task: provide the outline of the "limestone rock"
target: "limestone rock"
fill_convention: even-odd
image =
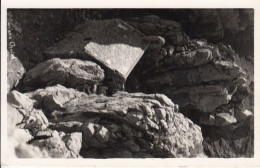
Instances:
[[[172,86],[176,87],[191,86],[214,81],[230,81],[244,75],[245,72],[237,65],[230,62],[224,61],[217,61],[213,63],[215,64],[208,64],[192,68],[187,69],[173,70],[166,71],[166,72],[155,75],[145,80],[144,82],[147,87],[145,88],[148,88],[153,91],[158,91],[160,90],[155,90],[158,85],[165,86]]]
[[[44,109],[45,110],[48,112],[53,112],[53,111],[62,109],[64,104],[70,100],[71,100],[77,97],[87,96],[87,94],[83,92],[80,92],[74,89],[70,88],[66,88],[63,86],[59,84],[58,84],[54,86],[47,87],[44,89],[38,89],[35,91],[26,93],[27,96],[36,101],[35,106],[35,107]]]
[[[111,97],[107,97],[103,95],[89,95],[76,98],[65,103],[62,110],[53,112],[53,118],[49,119],[54,125],[60,123],[80,122],[84,125],[80,127],[83,134],[82,148],[80,154],[84,157],[93,157],[97,158],[112,157],[125,157],[123,156],[118,156],[117,153],[126,147],[130,153],[129,157],[135,157],[139,151],[143,151],[145,153],[142,157],[148,156],[157,157],[192,157],[198,153],[202,152],[202,137],[200,133],[200,128],[192,123],[191,121],[176,111],[175,104],[164,95],[156,94],[147,95],[142,93],[133,93],[119,92]],[[163,112],[162,114],[156,113],[155,110]],[[105,151],[110,150],[110,155]],[[161,139],[168,139],[165,142]]]
[[[8,92],[17,85],[25,72],[25,70],[22,64],[19,60],[18,58],[17,58],[13,55],[8,52],[7,63],[7,90]]]
[[[49,138],[45,139],[35,140],[30,143],[34,146],[40,147],[39,148],[42,150],[46,150],[48,153],[50,157],[55,158],[67,158],[71,157],[70,151],[66,148],[66,146],[64,142],[58,134],[58,131],[55,135],[54,133],[53,136]]]
[[[7,114],[8,120],[7,120],[9,124],[10,127],[13,127],[18,124],[22,123],[24,117],[23,114],[18,111],[18,110],[8,103],[7,106]]]
[[[19,92],[15,90],[12,90],[14,91],[8,93],[7,98],[8,103],[9,103],[14,107],[17,109],[24,109],[28,114],[29,112],[33,107],[34,101],[26,96],[26,95]]]
[[[237,121],[235,117],[227,113],[218,113],[217,115],[216,113],[215,125],[218,126],[224,126],[229,125],[233,123],[236,123]]]
[[[100,66],[92,62],[88,61],[83,61],[75,59],[63,59],[55,58],[42,63],[37,65],[32,69],[27,72],[23,81],[24,87],[25,85],[25,90],[29,90],[59,84],[69,87],[73,88],[77,88],[86,91],[93,91],[90,89],[96,85],[104,79],[104,71],[100,67]]]
[[[64,141],[66,146],[71,152],[71,156],[75,157],[79,157],[80,156],[79,153],[81,149],[82,145],[82,133],[80,132],[76,132],[69,134],[63,137],[63,141]]]
[[[169,88],[162,89],[161,92],[167,95],[178,104],[183,108],[191,108],[196,109],[202,112],[212,112],[218,107],[224,104],[227,104],[231,99],[232,95],[230,95],[227,89],[218,85],[207,85],[203,86],[199,86],[185,87],[179,89]]]

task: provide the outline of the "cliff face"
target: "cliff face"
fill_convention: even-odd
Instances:
[[[205,154],[209,157],[252,157],[254,153],[254,121],[254,87],[253,66],[254,62],[253,43],[253,10],[228,9],[214,10],[157,10],[153,9],[145,10],[102,10],[9,10],[8,15],[8,20],[10,24],[11,37],[8,42],[15,42],[15,46],[8,46],[10,53],[8,61],[8,98],[11,130],[14,130],[28,138],[22,140],[10,133],[15,151],[15,155],[19,157],[31,157],[39,150],[37,157],[91,157],[98,158],[121,157],[200,157]],[[123,54],[137,58],[127,60],[120,56]],[[121,61],[121,65],[112,62],[113,56]],[[124,72],[133,69],[130,75],[123,76]],[[104,59],[103,55],[110,55],[111,60]],[[120,17],[123,21],[113,20]],[[117,92],[124,89],[128,92]],[[111,28],[106,32],[106,26]],[[132,12],[134,16],[128,14]]]

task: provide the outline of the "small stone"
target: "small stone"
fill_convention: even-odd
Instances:
[[[108,141],[109,137],[109,132],[105,127],[101,126],[101,129],[95,134],[96,138],[100,141],[98,142],[105,143]]]
[[[158,118],[161,119],[165,119],[166,117],[166,113],[165,109],[161,108],[157,108],[156,110],[155,108],[155,112]]]
[[[95,134],[95,130],[94,126],[95,128],[95,124],[91,123],[87,123],[82,126],[82,130],[84,134],[84,137],[91,137]]]
[[[164,120],[160,120],[160,124],[161,124],[163,129],[166,130],[168,129],[168,125],[166,121]]]
[[[235,116],[238,121],[241,121],[246,119],[254,115],[253,114],[251,111],[250,111],[246,109],[240,110],[241,109],[236,109],[235,112]]]
[[[230,125],[237,122],[236,118],[233,116],[227,113],[217,113],[215,119],[215,126],[225,126]]]

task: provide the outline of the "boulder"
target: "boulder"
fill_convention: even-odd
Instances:
[[[23,109],[28,113],[30,112],[33,107],[34,101],[26,96],[26,95],[19,92],[15,90],[12,91],[7,94],[7,100],[9,104],[10,104],[17,109]]]
[[[30,90],[53,85],[60,84],[72,88],[77,88],[84,91],[92,93],[96,90],[92,89],[100,82],[104,79],[104,71],[100,67],[100,66],[92,62],[88,61],[83,61],[75,59],[63,59],[55,58],[39,64],[34,67],[34,68],[29,70],[25,75],[23,82],[25,90]]]
[[[163,95],[159,94],[154,94],[148,95],[141,93],[133,93],[119,92],[111,97],[100,95],[90,95],[77,97],[65,103],[62,110],[57,110],[51,113],[53,117],[49,119],[52,124],[52,129],[61,128],[58,126],[54,126],[63,123],[63,129],[68,131],[72,126],[72,122],[83,123],[78,128],[82,133],[82,148],[80,154],[84,157],[104,158],[109,157],[156,157],[193,157],[198,153],[202,153],[202,136],[200,132],[200,128],[181,114],[177,112],[178,107],[170,99]],[[122,149],[126,149],[127,155],[117,155]]]
[[[19,125],[20,128],[24,128],[29,130],[33,132],[33,134],[37,133],[38,131],[46,129],[48,126],[48,120],[42,111],[38,109],[33,108],[34,104],[35,101],[31,99],[26,95],[19,92],[15,90],[11,91],[13,92],[8,93],[7,99],[8,101],[8,118],[10,118],[10,122],[14,125]]]
[[[71,154],[71,156],[76,157],[74,158],[79,157],[80,157],[79,153],[81,149],[82,145],[82,133],[80,132],[73,132],[75,133],[68,134],[63,137],[63,141],[65,142],[66,147],[70,150]]]
[[[25,72],[25,69],[22,64],[17,57],[16,57],[8,52],[7,63],[7,90],[8,92],[12,90],[19,82]]]
[[[65,144],[63,140],[62,142],[62,136],[61,138],[56,130],[56,133],[53,133],[52,137],[45,139],[33,140],[31,143],[32,145],[40,148],[42,152],[43,150],[47,151],[49,156],[53,158],[70,158],[71,156],[70,151],[67,149]]]
[[[199,86],[184,87],[177,89],[174,87],[163,88],[161,89],[161,93],[165,94],[168,96],[178,104],[179,104],[182,109],[194,109],[198,110],[202,112],[206,112],[207,113],[212,112],[218,107],[224,104],[227,104],[231,99],[232,95],[228,92],[227,88],[217,85],[197,85]]]
[[[87,96],[87,94],[83,92],[80,92],[74,89],[70,88],[66,88],[63,86],[59,84],[56,84],[58,85],[46,87],[45,89],[38,89],[35,91],[26,93],[27,96],[35,100],[35,107],[40,108],[46,111],[46,115],[48,115],[49,112],[53,112],[53,111],[62,109],[64,104],[72,99],[76,98],[77,97]]]
[[[162,86],[168,86],[168,87],[172,86],[177,87],[192,86],[204,83],[219,81],[231,81],[245,74],[245,72],[239,66],[234,63],[229,62],[225,61],[217,61],[212,64],[207,64],[192,68],[184,69],[175,69],[171,70],[161,73],[156,74],[145,80],[144,79],[144,84],[149,90],[157,92],[160,92],[160,90],[155,90],[157,87]],[[241,85],[245,83],[241,82],[237,85]]]

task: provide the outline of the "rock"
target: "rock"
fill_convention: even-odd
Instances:
[[[233,124],[229,126],[217,127],[203,127],[202,130],[204,133],[208,132],[207,134],[203,134],[205,135],[203,145],[205,153],[206,154],[210,157],[230,158],[231,157],[252,157],[254,152],[254,143],[253,139],[254,135],[253,121],[253,117],[249,117],[249,118],[245,120],[242,122],[238,122]]]
[[[17,156],[19,158],[49,158],[49,156],[46,150],[41,150],[37,147],[32,145],[28,145],[28,144],[23,143],[19,145],[15,148],[16,157]]]
[[[88,61],[83,61],[75,59],[63,59],[55,58],[39,64],[35,67],[27,72],[23,81],[24,87],[25,85],[25,90],[29,90],[59,84],[64,85],[68,87],[77,88],[86,91],[90,91],[89,89],[104,79],[104,71],[96,64],[92,62]]]
[[[198,50],[186,53],[183,55],[177,54],[171,57],[166,57],[168,58],[163,59],[163,61],[159,62],[159,66],[156,71],[163,72],[173,68],[181,68],[179,67],[185,68],[197,66],[201,65],[206,64],[210,61],[211,61],[213,57],[212,54],[211,50],[207,49],[200,49]]]
[[[81,128],[83,124],[80,122],[75,121],[71,121],[69,122],[64,122],[54,123],[50,123],[48,128],[52,129],[53,130],[61,131],[67,133],[80,132],[81,130]]]
[[[161,92],[165,94],[178,104],[183,108],[191,108],[196,109],[202,112],[212,112],[218,107],[224,104],[226,104],[231,100],[231,96],[233,96],[228,93],[227,88],[216,85],[207,85],[203,86],[199,86],[185,87],[179,89],[169,88],[162,89]]]
[[[124,22],[118,19],[112,19],[110,20],[101,20],[97,21],[89,20],[84,24],[77,27],[74,32],[69,35],[64,39],[58,43],[52,46],[45,50],[45,53],[51,57],[62,57],[63,55],[67,55],[74,58],[75,55],[78,55],[84,58],[90,58],[84,54],[84,51],[90,56],[108,68],[113,71],[117,71],[120,75],[126,79],[129,74],[135,65],[141,57],[149,44],[142,42],[142,34],[132,27]]]
[[[216,113],[215,122],[215,126],[224,126],[232,124],[237,122],[236,118],[233,116],[227,113],[218,113],[217,115]]]
[[[191,151],[195,149],[196,153],[200,153],[202,138],[199,127],[195,125],[189,120],[179,113],[175,112],[175,104],[165,96],[160,94],[154,94],[148,95],[141,93],[133,93],[119,92],[111,97],[100,95],[91,95],[78,97],[64,104],[63,111],[58,111],[53,114],[54,117],[50,119],[52,123],[69,122],[76,121],[84,124],[81,126],[83,143],[81,154],[84,157],[96,157],[100,158],[113,157],[119,157],[117,153],[126,147],[130,153],[132,157],[137,156],[136,152],[141,151],[145,152],[144,158],[148,154],[153,157],[189,157],[193,156]],[[160,143],[166,147],[163,148],[152,148]],[[156,114],[155,110],[163,112],[161,116]],[[181,136],[182,138],[182,142],[178,141]],[[161,141],[163,139],[167,139],[167,142]],[[114,151],[107,153],[107,150]],[[125,111],[124,115],[120,111]],[[183,133],[179,131],[183,129]]]
[[[19,92],[15,90],[12,91],[7,94],[7,100],[9,104],[10,104],[17,109],[23,109],[28,113],[30,112],[33,107],[34,101],[27,97],[26,95]]]
[[[82,133],[80,132],[75,132],[70,134],[69,134],[63,137],[63,141],[64,141],[67,148],[71,151],[71,155],[74,157],[78,157],[80,156],[79,153],[82,146]]]
[[[18,143],[19,144],[27,143],[28,142],[33,139],[33,137],[30,133],[29,130],[23,129],[18,129],[20,128],[16,129],[15,129],[13,134],[14,136],[14,137]]]
[[[64,143],[59,135],[55,135],[51,137],[46,139],[34,140],[30,143],[33,145],[38,147],[42,150],[46,150],[48,153],[50,157],[55,158],[65,158],[74,157],[72,156],[71,156],[70,152],[66,147],[65,143]]]
[[[24,119],[25,124],[24,128],[27,129],[31,130],[35,136],[39,130],[40,131],[45,130],[48,126],[48,120],[42,111],[40,110],[33,109]]]
[[[159,119],[163,119],[166,118],[166,111],[163,109],[155,109],[155,112]]]
[[[19,82],[25,72],[25,70],[22,64],[17,57],[16,57],[12,54],[8,52],[7,63],[7,90],[8,92],[12,90]]]
[[[104,127],[102,126],[98,132],[97,130],[97,133],[95,135],[99,142],[100,141],[102,143],[106,143],[107,142],[109,138],[109,134],[108,130]]]
[[[21,114],[18,110],[8,103],[7,106],[7,112],[8,122],[10,127],[14,127],[14,126],[19,124],[22,123],[24,117],[23,114]]]
[[[146,36],[148,37],[144,37],[143,40],[148,41],[146,42],[150,43],[149,48],[161,48],[161,45],[162,47],[165,43],[166,42],[164,38],[160,36]]]
[[[146,88],[154,92],[160,92],[160,90],[155,90],[160,86],[173,86],[177,87],[190,86],[196,85],[213,81],[230,81],[244,75],[244,71],[237,65],[230,62],[224,61],[217,61],[213,63],[215,64],[208,64],[192,68],[186,69],[175,69],[167,71],[166,72],[157,74],[145,80],[144,81],[145,86],[148,86]],[[241,85],[237,82],[239,87]],[[239,83],[243,84],[242,82]]]
[[[47,87],[44,89],[36,89],[38,90],[31,92],[25,94],[32,99],[36,100],[35,106],[38,108],[41,108],[47,111],[47,114],[56,110],[58,110],[62,109],[64,104],[70,100],[76,98],[76,97],[87,96],[87,94],[83,92],[80,92],[74,89],[70,88],[66,88],[63,86],[59,84],[58,84],[54,86]]]
[[[26,96],[26,95],[14,90],[13,92],[8,93],[8,100],[10,112],[10,116],[8,115],[9,116],[12,123],[21,125],[19,127],[23,128],[28,129],[34,133],[38,132],[37,131],[46,129],[48,124],[48,120],[41,110],[37,110],[33,108],[33,105],[34,101]],[[10,106],[14,107],[15,109],[10,108]]]
[[[235,112],[235,118],[239,121],[241,121],[253,116],[253,113],[250,111],[246,109],[236,109]]]

